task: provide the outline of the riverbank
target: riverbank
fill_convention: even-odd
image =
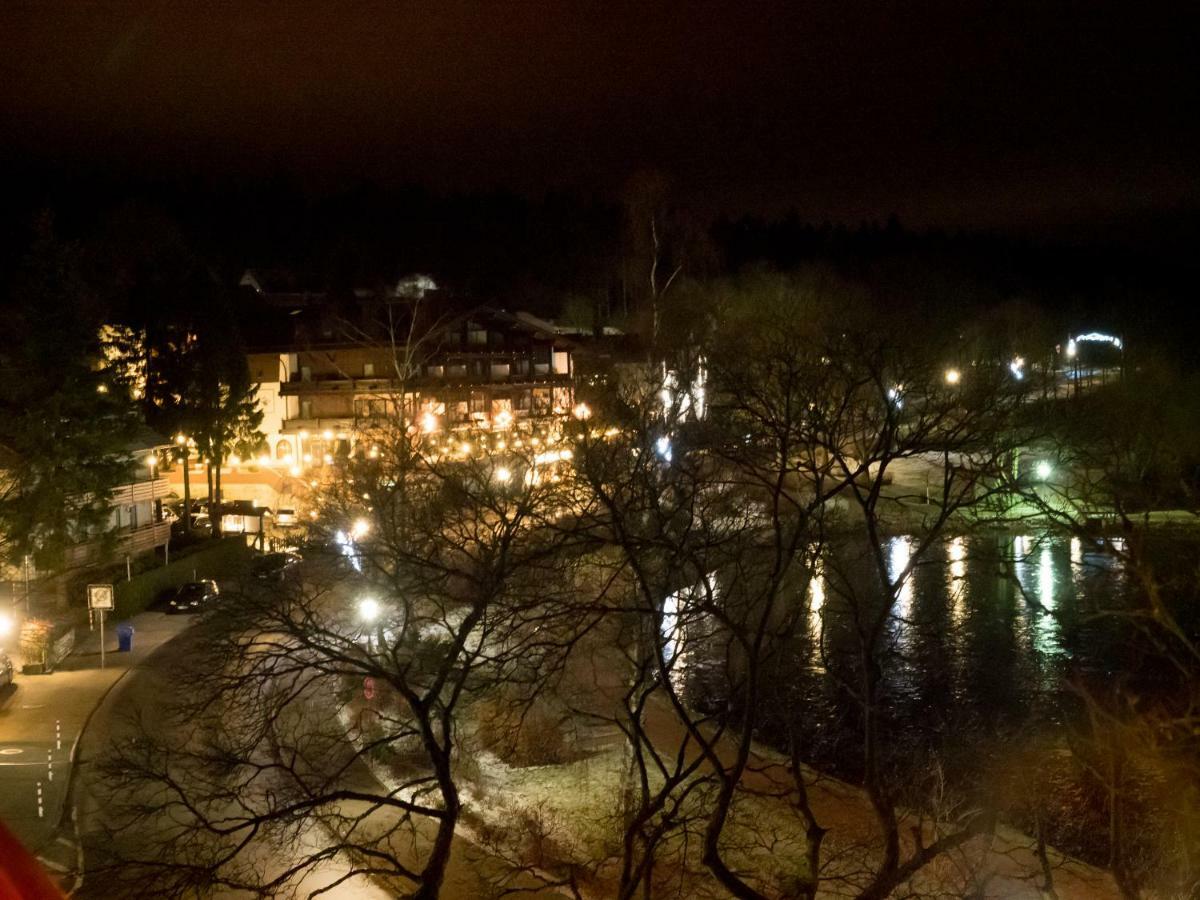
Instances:
[[[496,860],[523,871],[526,889],[573,873],[584,896],[597,899],[613,896],[620,874],[623,802],[630,760],[624,735],[612,716],[622,688],[619,661],[609,649],[592,646],[592,653],[580,652],[559,692],[570,694],[573,713],[557,720],[560,738],[543,731],[551,716],[528,715],[522,723],[541,720],[522,754],[487,746],[482,736],[480,707],[473,708],[464,727],[458,772],[465,801],[458,860],[488,861],[489,878],[497,878]],[[755,743],[726,833],[727,860],[736,870],[755,873],[755,883],[770,896],[789,897],[806,866],[807,839],[795,806],[796,792],[788,759],[769,748]],[[980,888],[980,900],[1038,900],[1045,875],[1035,839],[1003,825],[929,864],[908,885],[916,891],[941,896],[963,896],[968,888]],[[821,897],[850,897],[862,889],[881,858],[881,837],[869,799],[863,789],[806,767],[802,775],[817,822],[826,830],[821,857]],[[728,897],[703,864],[701,831],[713,799],[712,785],[704,783],[709,764],[703,763],[676,792],[688,798],[670,813],[671,825],[654,872],[662,896]],[[1045,855],[1059,900],[1117,900],[1119,893],[1109,874],[1048,847]],[[645,707],[643,722],[648,741],[669,767],[698,760],[698,749],[666,702],[652,702]],[[928,845],[936,826],[900,809],[902,854],[914,853],[916,834]],[[386,759],[374,759],[371,767],[385,787],[411,778],[411,759],[392,771]],[[732,762],[736,747],[727,739],[716,744],[723,766]],[[566,759],[545,765],[517,764],[541,753]],[[368,704],[356,699],[347,713],[355,716]],[[650,765],[651,788],[662,782]]]

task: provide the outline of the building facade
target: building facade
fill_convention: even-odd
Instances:
[[[548,430],[570,413],[574,403],[574,375],[571,343],[537,320],[480,307],[424,334],[415,346],[367,339],[360,342],[329,340],[249,354],[251,377],[257,384],[271,464],[290,467],[319,467],[348,452],[361,437],[378,428],[400,423],[434,440],[442,436],[487,432]]]
[[[338,459],[383,430],[402,428],[414,438],[434,445],[483,448],[507,435],[549,438],[571,413],[575,402],[574,342],[542,319],[483,306],[452,312],[429,277],[411,276],[383,291],[357,290],[338,296],[292,289],[270,290],[267,279],[249,271],[241,282],[255,319],[265,324],[260,333],[248,335],[248,365],[263,415],[264,451],[255,459],[230,459],[222,472],[223,499],[271,509],[268,526],[306,517],[308,493]],[[203,492],[203,469],[195,469],[192,476],[193,497]],[[172,486],[179,494],[181,475],[172,472]]]
[[[165,547],[170,540],[172,519],[164,513],[164,502],[171,498],[171,485],[161,470],[162,453],[169,448],[170,443],[149,429],[143,428],[126,449],[130,471],[129,481],[115,486],[109,499],[109,521],[101,531],[111,538],[110,542],[94,541],[77,544],[68,551],[68,566],[89,565],[136,556]]]

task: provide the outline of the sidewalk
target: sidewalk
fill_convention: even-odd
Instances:
[[[170,616],[157,612],[144,612],[130,619],[136,631],[132,653],[117,653],[116,621],[109,621],[105,629],[106,668],[101,670],[99,631],[78,630],[77,645],[69,657],[50,675],[21,675],[18,657],[13,653],[17,670],[13,686],[0,690],[0,817],[33,853],[40,855],[52,870],[65,860],[73,863],[74,848],[59,846],[54,836],[63,817],[76,746],[87,721],[112,686],[130,669],[140,664],[157,648],[182,632],[192,623],[192,616]],[[38,808],[38,784],[42,790],[41,815]]]

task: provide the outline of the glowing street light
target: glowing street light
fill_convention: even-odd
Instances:
[[[381,614],[382,610],[381,606],[377,600],[373,598],[367,597],[359,600],[357,606],[358,618],[364,623],[369,625],[377,621]]]
[[[961,374],[959,370],[955,368],[948,368],[944,374],[944,380],[949,385],[957,385],[961,379]]]
[[[1024,372],[1023,370],[1025,363],[1024,357],[1017,356],[1010,362],[1009,367],[1011,374],[1018,380],[1022,380],[1024,376]]]
[[[370,522],[364,518],[358,518],[353,524],[351,531],[351,535],[354,540],[361,540],[370,530]]]
[[[590,406],[587,403],[581,402],[573,408],[573,416],[579,420],[585,420],[591,417],[592,413]]]
[[[511,470],[506,467],[498,467],[495,471],[493,476],[498,483],[502,484],[506,484],[511,481],[512,475]]]
[[[1043,460],[1037,463],[1035,470],[1038,479],[1044,481],[1048,479],[1052,474],[1053,468],[1050,462]]]
[[[10,615],[6,614],[0,613],[0,638],[6,637],[13,632],[15,625],[14,621]]]

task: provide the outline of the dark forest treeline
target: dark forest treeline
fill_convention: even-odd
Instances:
[[[1042,309],[1069,330],[1107,329],[1126,335],[1127,341],[1163,347],[1185,364],[1190,356],[1190,308],[1198,273],[1193,247],[1200,228],[1190,217],[1038,240],[995,233],[907,229],[896,219],[847,225],[806,222],[794,213],[775,218],[704,216],[671,195],[669,184],[659,177],[632,181],[618,201],[549,192],[537,199],[503,192],[442,195],[417,187],[386,190],[366,183],[332,193],[311,193],[287,177],[244,182],[148,182],[138,185],[89,177],[76,179],[18,178],[0,221],[0,262],[8,272],[30,242],[31,224],[42,209],[53,211],[56,230],[64,239],[108,242],[109,252],[122,252],[108,237],[141,219],[150,233],[168,221],[214,275],[232,286],[246,267],[286,272],[298,287],[339,292],[354,287],[382,286],[409,272],[428,272],[464,302],[487,302],[587,324],[629,325],[630,312],[644,305],[652,257],[661,261],[659,278],[679,270],[677,283],[763,271],[791,272],[817,266],[866,289],[887,306],[941,307],[952,313],[1019,300]]]

